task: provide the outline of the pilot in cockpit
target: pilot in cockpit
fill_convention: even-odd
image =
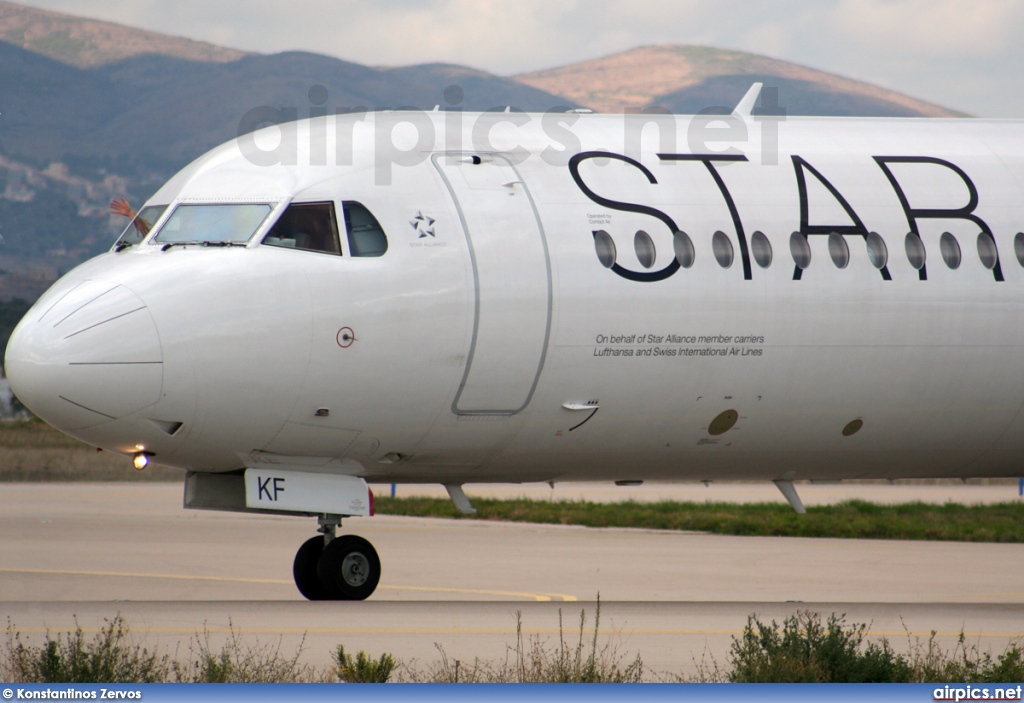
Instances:
[[[144,238],[150,231],[152,224],[145,219],[136,216],[136,212],[124,197],[119,199],[115,199],[110,202],[110,209],[112,213],[124,216],[131,221],[138,233],[140,238]]]
[[[340,247],[337,229],[333,216],[333,207],[329,204],[291,204],[262,242],[269,245],[330,253],[340,254]]]

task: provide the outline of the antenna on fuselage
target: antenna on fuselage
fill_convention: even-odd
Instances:
[[[805,514],[806,510],[799,497],[791,480],[787,479],[777,479],[773,481],[795,512],[799,514]]]

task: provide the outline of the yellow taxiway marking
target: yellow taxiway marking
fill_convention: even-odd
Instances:
[[[256,583],[263,584],[288,584],[293,583],[285,580],[235,577],[226,577],[191,575],[173,574],[115,572],[72,570],[38,569],[24,568],[0,568],[0,572],[7,573],[89,576],[123,578],[143,578],[181,580],[195,580],[221,582]]]
[[[447,588],[412,586],[379,585],[379,589],[399,591],[436,592],[471,594],[497,595],[529,599],[539,602],[549,602],[555,600],[566,602],[575,602],[579,599],[575,596],[566,594],[546,593],[542,594],[522,592],[475,589]]]
[[[208,634],[287,635],[350,635],[354,634],[409,635],[517,635],[517,628],[470,628],[448,627],[426,628],[387,628],[365,627],[329,628],[276,628],[231,626],[227,627],[212,627],[204,624],[201,633]],[[600,636],[624,636],[645,635],[668,636],[742,636],[743,630],[709,629],[599,629]],[[198,634],[200,630],[194,627],[130,627],[130,631],[144,634],[167,635]],[[1020,638],[1024,633],[964,632],[964,637],[1012,639]],[[933,632],[905,632],[869,631],[864,634],[870,637],[912,636],[931,637]],[[554,628],[531,628],[523,627],[520,633],[528,635],[566,635],[565,631]],[[18,628],[19,632],[26,634],[51,633],[59,628],[52,627]],[[934,632],[937,637],[960,637],[961,632]],[[99,627],[78,627],[85,633],[96,633],[106,629]]]
[[[123,578],[139,578],[198,581],[285,585],[292,585],[292,581],[287,580],[238,577],[227,577],[174,574],[114,572],[17,568],[0,568],[0,573],[16,573],[85,576]],[[377,589],[398,591],[435,592],[474,595],[502,596],[544,602],[556,601],[575,602],[577,598],[569,594],[538,593],[496,590],[435,587],[388,585],[379,585]]]

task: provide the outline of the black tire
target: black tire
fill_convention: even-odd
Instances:
[[[320,582],[327,592],[329,598],[337,600],[364,600],[372,594],[379,583],[381,568],[379,557],[370,543],[361,537],[347,535],[336,538],[324,549],[317,568]]]
[[[318,564],[324,551],[324,538],[321,534],[303,543],[296,554],[293,564],[293,575],[295,583],[300,593],[309,600],[329,600],[329,592],[323,585],[318,576]]]

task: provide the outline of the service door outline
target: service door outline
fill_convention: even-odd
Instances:
[[[525,409],[533,396],[543,367],[550,337],[552,310],[552,283],[550,258],[544,229],[529,188],[511,161],[500,153],[466,152],[435,153],[431,158],[447,188],[457,210],[466,239],[474,275],[475,303],[473,334],[462,381],[451,408],[456,415],[510,416]]]

